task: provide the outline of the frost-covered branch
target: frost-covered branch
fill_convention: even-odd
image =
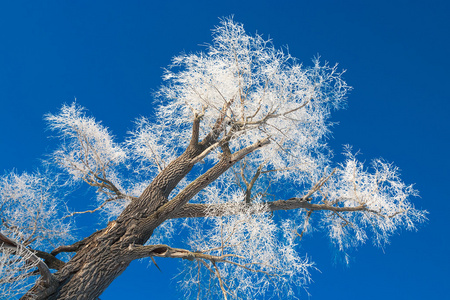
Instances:
[[[285,50],[276,48],[271,41],[259,35],[248,35],[241,24],[226,18],[214,31],[212,43],[202,52],[177,55],[163,77],[166,82],[157,94],[159,103],[152,118],[141,117],[135,121],[135,127],[121,143],[117,143],[110,132],[75,103],[63,106],[59,113],[46,115],[49,126],[61,140],[61,145],[52,155],[52,161],[71,179],[62,181],[60,175],[11,173],[0,178],[0,223],[2,233],[9,237],[0,242],[0,282],[17,291],[23,291],[34,268],[46,261],[58,280],[57,299],[75,295],[85,299],[95,299],[134,259],[161,257],[179,258],[187,264],[180,284],[187,294],[185,298],[264,298],[271,294],[278,298],[296,298],[296,289],[310,283],[309,270],[315,266],[301,250],[310,229],[323,230],[341,252],[370,240],[382,247],[392,234],[403,228],[413,229],[426,219],[426,212],[415,208],[410,199],[417,194],[412,186],[402,182],[395,166],[380,159],[367,168],[348,150],[342,163],[332,161],[333,155],[326,144],[330,126],[329,118],[332,110],[343,106],[349,87],[337,67],[315,58],[310,66],[301,64]],[[74,215],[97,212],[107,213],[108,226],[75,243],[70,240],[70,221]],[[96,190],[97,204],[83,211],[68,212],[67,189],[76,181],[83,181]],[[42,300],[55,291],[38,282],[23,298],[39,296]],[[75,252],[74,257],[55,258],[62,252]],[[46,269],[41,272],[44,278],[50,278]],[[178,248],[171,247],[176,236]],[[62,188],[65,193],[57,193],[56,188]],[[0,284],[0,292],[6,291]]]
[[[16,255],[21,257],[33,266],[38,268],[43,280],[47,286],[49,286],[56,283],[56,280],[51,273],[47,265],[38,258],[35,253],[19,243],[10,239],[1,233],[0,234],[0,251],[4,252],[7,256],[10,254]],[[3,277],[2,280],[6,280]]]
[[[227,258],[231,257],[233,255],[224,255],[220,256],[210,255],[199,252],[192,252],[185,249],[173,248],[166,245],[154,245],[144,246],[134,245],[130,245],[128,249],[129,250],[128,254],[130,259],[138,259],[146,257],[154,256],[158,257],[179,258],[188,260],[201,259],[207,260],[213,262],[226,262]]]
[[[99,211],[104,208],[104,207],[110,203],[119,199],[128,199],[132,198],[133,199],[137,199],[137,198],[127,196],[129,197],[119,197],[109,198],[105,200],[104,201],[101,205],[96,208],[91,210],[79,211],[73,212],[63,217],[62,219],[70,218],[76,215],[91,213],[93,213]]]
[[[216,164],[203,174],[201,175],[182,190],[172,199],[159,208],[155,213],[148,218],[150,220],[154,220],[156,223],[160,223],[169,218],[181,208],[191,199],[211,183],[213,182],[221,175],[242,159],[247,155],[264,146],[269,144],[270,142],[269,138],[265,138],[258,141],[252,145],[246,147],[235,153],[225,156]],[[157,219],[153,217],[157,215]],[[151,222],[148,226],[153,223]]]
[[[24,251],[24,248],[17,249],[5,248],[0,245],[0,294],[7,299],[12,299],[25,292],[30,288],[33,282],[30,282],[30,279],[34,279],[30,276],[37,266],[37,261],[30,261],[31,253],[27,251]]]
[[[269,281],[273,277],[281,276],[283,272],[278,267],[262,263],[252,263],[246,258],[242,256],[234,254],[227,254],[217,255],[207,254],[204,252],[211,252],[214,250],[202,251],[190,251],[186,249],[174,248],[164,245],[149,245],[147,246],[131,245],[128,248],[127,259],[134,260],[149,257],[177,258],[189,261],[196,261],[198,267],[203,266],[208,270],[210,274],[218,280],[221,289],[223,293],[224,299],[226,299],[228,293],[235,294],[226,283],[228,280],[226,277],[222,278],[224,276],[223,271],[218,266],[218,264],[227,264],[241,269],[243,273],[245,271],[261,274],[268,277]]]
[[[34,267],[38,269],[46,285],[54,284],[54,280],[48,268],[59,269],[64,263],[43,251],[32,249],[40,249],[47,250],[55,244],[70,240],[70,223],[63,222],[62,216],[65,212],[63,204],[56,193],[57,177],[53,176],[50,178],[49,174],[36,172],[35,174],[18,174],[12,172],[0,178],[0,225],[2,232],[0,236],[0,291],[3,296],[12,298],[15,293],[23,293],[36,278],[32,276]],[[38,258],[46,259],[48,266]]]
[[[267,208],[263,213],[284,210],[306,209],[307,210],[317,211],[324,210],[338,212],[342,212],[369,211],[365,206],[345,207],[340,207],[322,204],[313,204],[301,198],[292,198],[288,200],[279,200],[275,201],[258,203],[258,205],[262,204]],[[232,215],[236,213],[230,208],[236,209],[236,203],[224,203],[222,204],[186,204],[178,213],[174,214],[172,218],[199,218],[213,216],[217,217],[222,216]],[[241,203],[239,205],[240,209],[244,210],[253,207],[253,204]]]
[[[391,165],[378,160],[374,162],[375,174],[364,172],[362,163],[357,162],[355,157],[350,155],[348,160],[340,169],[336,168],[328,175],[317,181],[310,190],[301,197],[294,197],[287,200],[281,200],[258,203],[256,205],[262,205],[266,208],[262,212],[270,212],[284,210],[304,209],[308,211],[328,211],[338,213],[359,213],[351,215],[370,219],[378,225],[382,230],[386,230],[386,223],[392,226],[396,223],[403,225],[406,219],[407,228],[413,229],[414,219],[419,221],[425,218],[426,212],[416,210],[406,199],[410,196],[414,196],[415,192],[411,186],[407,186],[398,179],[397,169]],[[236,203],[228,202],[213,204],[187,204],[172,218],[191,218],[232,215],[240,211],[245,211],[253,206],[244,201]],[[317,197],[318,201],[311,197],[321,189],[321,195]],[[394,230],[394,226],[388,231]],[[327,220],[337,220],[331,218]]]
[[[92,118],[85,115],[83,108],[74,103],[70,106],[64,105],[59,113],[55,115],[49,113],[46,117],[50,128],[58,133],[63,143],[58,151],[54,152],[53,157],[56,162],[76,180],[81,179],[93,187],[97,187],[100,192],[109,193],[119,196],[126,196],[120,189],[120,182],[114,169],[114,167],[124,162],[126,157],[125,151],[119,145],[114,142],[112,137],[106,128],[99,124]]]
[[[25,173],[19,174],[12,172],[0,177],[0,223],[2,231],[7,235],[13,238],[19,243],[34,248],[44,248],[48,249],[48,243],[56,243],[68,240],[71,238],[70,232],[71,227],[69,222],[63,222],[62,216],[65,212],[65,206],[59,197],[56,190],[58,186],[57,181],[51,174],[40,173],[30,174]]]
[[[274,48],[271,42],[259,36],[248,36],[241,25],[226,18],[214,33],[214,41],[203,54],[183,54],[174,58],[173,64],[164,77],[169,83],[160,90],[160,97],[172,100],[157,113],[165,122],[175,115],[176,130],[171,131],[180,139],[189,136],[188,126],[196,112],[202,111],[202,118],[192,126],[199,135],[198,139],[209,143],[191,162],[205,161],[213,166],[203,173],[197,173],[173,198],[160,208],[158,216],[164,215],[171,221],[161,224],[162,232],[166,224],[182,224],[189,229],[189,244],[194,252],[218,256],[230,254],[249,259],[245,263],[268,263],[273,266],[281,266],[275,259],[283,261],[277,250],[289,254],[286,262],[303,275],[305,265],[297,255],[295,237],[303,236],[314,226],[328,233],[333,242],[342,250],[354,241],[364,242],[372,231],[375,241],[386,241],[392,233],[404,227],[411,229],[425,219],[426,212],[414,208],[409,199],[415,195],[414,189],[400,181],[395,166],[377,160],[370,171],[349,154],[344,163],[333,165],[323,137],[329,132],[328,116],[333,108],[339,108],[344,102],[346,93],[350,90],[336,67],[315,59],[311,67],[302,66],[286,52]],[[254,296],[246,278],[236,274],[232,268],[210,264],[206,270],[215,276],[218,289],[223,298],[231,295],[223,291],[233,286],[246,295]],[[186,289],[200,285],[200,268],[205,263],[197,263],[188,276]],[[227,161],[231,164],[245,158],[238,170],[232,170],[226,165]],[[261,151],[255,151],[258,141],[265,141]],[[272,217],[274,211],[283,220],[276,223]],[[263,253],[256,253],[251,249],[257,249]]]

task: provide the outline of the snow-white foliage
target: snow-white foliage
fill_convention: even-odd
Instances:
[[[60,148],[53,153],[53,158],[57,165],[70,175],[69,183],[82,180],[97,189],[97,208],[90,211],[96,211],[101,208],[104,216],[108,219],[117,217],[120,213],[130,202],[130,196],[136,196],[140,194],[132,194],[141,183],[131,184],[122,179],[118,170],[125,167],[127,158],[125,147],[115,142],[109,131],[92,117],[87,117],[84,108],[72,102],[71,106],[64,104],[58,114],[51,114],[45,115],[51,129],[57,132],[62,142]]]
[[[43,251],[52,251],[56,246],[71,241],[71,225],[68,220],[62,220],[63,215],[66,211],[65,205],[58,196],[63,196],[56,193],[55,186],[56,179],[41,173],[30,174],[24,173],[17,175],[14,171],[0,177],[0,230],[6,236],[18,242],[24,246],[19,246],[17,252],[0,247],[0,295],[6,299],[13,299],[28,289],[36,278],[29,273],[36,268],[37,262],[29,260],[31,253],[21,247],[25,246]]]
[[[31,253],[20,246],[17,251],[9,249],[0,249],[0,291],[1,299],[15,299],[28,290],[33,285],[35,277],[30,275],[31,272],[37,269],[38,261],[30,262]]]
[[[250,36],[245,33],[242,25],[226,18],[213,33],[213,42],[208,48],[206,53],[192,54],[183,54],[174,58],[172,67],[166,71],[164,78],[168,83],[160,90],[160,96],[170,101],[163,104],[158,111],[159,120],[171,120],[179,129],[171,133],[184,140],[189,134],[190,128],[182,125],[190,124],[195,113],[202,114],[201,131],[205,134],[211,131],[221,113],[225,113],[225,121],[222,125],[223,136],[230,139],[230,150],[240,149],[268,136],[272,142],[254,158],[260,163],[264,162],[272,168],[279,169],[301,165],[305,169],[309,165],[312,170],[315,163],[307,164],[316,150],[320,149],[322,145],[321,138],[328,132],[327,120],[331,107],[340,107],[349,88],[342,79],[336,67],[320,63],[317,58],[311,67],[303,67],[285,51],[274,48],[271,42],[258,35]]]
[[[17,174],[13,171],[1,177],[0,178],[0,217],[1,231],[7,236],[18,241],[25,246],[29,246],[43,250],[52,250],[51,247],[60,244],[65,241],[70,240],[71,234],[71,228],[68,220],[62,220],[63,215],[66,211],[66,207],[56,193],[55,178],[51,178],[46,174],[37,173],[33,174],[21,173],[23,174]]]
[[[179,144],[174,141],[171,142],[171,135],[165,129],[169,126],[164,126],[164,124],[157,124],[151,123],[146,117],[141,117],[135,121],[136,129],[130,133],[130,137],[127,139],[126,143],[129,148],[131,157],[136,160],[136,165],[132,170],[139,173],[143,173],[148,176],[153,176],[159,172],[167,166],[167,164],[175,158],[175,150],[172,144]],[[183,145],[175,145],[179,147]]]
[[[112,180],[115,185],[121,185],[114,171],[114,167],[124,162],[126,158],[126,154],[120,145],[114,142],[112,137],[106,128],[96,122],[94,118],[86,116],[83,108],[74,103],[71,105],[63,105],[58,115],[48,114],[46,118],[51,129],[59,133],[63,142],[59,150],[55,151],[53,156],[57,163],[76,180],[82,179],[91,184],[96,185],[102,179],[108,178]]]
[[[417,192],[412,185],[407,185],[400,180],[397,167],[380,159],[373,160],[370,173],[348,148],[346,152],[346,160],[337,168],[335,176],[331,177],[322,191],[327,197],[327,201],[334,204],[338,207],[364,207],[367,212],[337,212],[322,219],[324,224],[328,229],[331,240],[338,245],[339,249],[344,251],[348,247],[364,243],[368,238],[368,229],[373,233],[373,243],[379,246],[386,244],[390,236],[401,228],[405,228],[409,230],[415,229],[415,225],[426,220],[426,211],[416,210],[409,200],[410,196],[416,196]]]
[[[417,193],[399,179],[397,169],[391,164],[376,159],[370,172],[348,152],[345,162],[337,166],[330,177],[330,156],[323,137],[328,133],[330,109],[342,106],[349,89],[337,69],[315,59],[312,66],[304,67],[283,50],[279,50],[259,35],[251,36],[245,33],[242,25],[226,18],[213,33],[213,41],[205,53],[183,54],[174,58],[172,66],[165,74],[166,85],[161,88],[159,95],[163,101],[157,112],[158,120],[156,125],[140,120],[136,130],[128,142],[138,155],[158,166],[164,155],[173,155],[178,142],[186,147],[194,116],[201,115],[200,130],[203,138],[213,130],[220,132],[219,140],[228,141],[231,151],[236,152],[268,136],[271,143],[249,155],[192,199],[191,203],[211,204],[210,217],[194,220],[185,220],[182,225],[174,226],[174,221],[164,223],[150,241],[171,243],[171,237],[183,228],[188,230],[188,245],[191,250],[226,258],[227,262],[210,262],[198,260],[184,271],[183,285],[188,296],[194,298],[208,298],[228,292],[228,297],[251,299],[263,294],[274,294],[284,298],[296,295],[295,289],[305,285],[309,280],[308,270],[313,265],[300,250],[299,244],[304,234],[312,230],[323,229],[342,252],[361,243],[373,236],[374,244],[383,245],[392,233],[402,228],[413,229],[416,224],[424,220],[426,212],[415,209],[408,199]],[[263,203],[268,201],[306,196],[311,204],[325,206],[322,211],[301,210],[296,214],[283,213],[280,218],[273,218]],[[221,157],[219,149],[205,157],[207,164],[213,164]],[[218,217],[214,208],[224,208],[214,204],[228,204],[227,216]],[[224,116],[224,122],[217,128],[217,120]],[[253,203],[246,207],[243,202]]]
[[[220,199],[229,204],[229,216],[205,218],[203,226],[193,228],[189,237],[189,244],[193,251],[199,251],[203,253],[225,258],[225,262],[218,262],[214,265],[210,263],[196,264],[191,265],[189,269],[185,270],[185,277],[182,283],[188,297],[198,297],[200,292],[202,298],[212,298],[216,295],[222,295],[221,289],[211,288],[211,279],[217,287],[222,279],[224,288],[232,299],[253,299],[269,293],[279,297],[294,297],[298,289],[304,286],[310,281],[309,270],[314,264],[296,250],[297,244],[292,236],[292,230],[275,222],[263,203],[257,204],[242,209],[243,194],[238,192],[234,194],[221,195],[219,190],[209,189],[208,196],[212,199]],[[216,269],[220,276],[215,274]],[[214,214],[214,210],[209,213]]]
[[[169,195],[169,201],[180,191],[230,152],[235,153],[262,140],[269,141],[246,156],[191,199],[189,203],[202,204],[209,208],[207,217],[165,221],[156,229],[148,243],[166,243],[171,246],[188,248],[191,253],[203,253],[204,257],[195,259],[184,271],[185,276],[180,285],[185,288],[188,297],[206,299],[224,295],[230,298],[253,299],[262,295],[274,295],[279,298],[298,297],[297,291],[310,281],[309,271],[314,265],[301,250],[299,243],[304,241],[304,234],[312,230],[323,229],[342,252],[371,238],[376,245],[384,245],[393,233],[403,228],[414,229],[416,224],[425,220],[426,212],[415,209],[409,200],[417,191],[400,181],[397,167],[382,160],[375,160],[370,171],[348,151],[344,162],[333,167],[325,139],[330,125],[328,121],[331,110],[343,106],[349,89],[336,67],[315,59],[311,66],[303,66],[285,50],[275,48],[271,42],[258,35],[248,36],[242,25],[226,18],[213,32],[213,41],[203,53],[178,55],[164,75],[165,84],[158,92],[159,106],[156,111],[157,121],[140,117],[135,123],[135,128],[122,144],[114,141],[107,128],[86,115],[83,108],[75,104],[63,106],[59,113],[45,116],[52,130],[58,133],[63,144],[53,154],[54,161],[75,181],[83,180],[98,191],[96,208],[85,212],[102,211],[107,219],[116,218],[130,201],[139,201],[138,197],[156,175],[187,148],[190,142],[193,120],[200,121],[200,141],[207,136],[214,136],[211,146],[201,154],[197,164]],[[47,247],[69,235],[69,228],[57,212],[65,207],[51,193],[51,179],[40,175],[17,175],[13,172],[1,178],[1,231],[25,245]],[[300,205],[297,213],[271,212],[271,201],[290,199],[285,205]],[[23,260],[4,252],[0,256],[0,268],[23,264]],[[2,277],[11,284],[9,272],[2,269]]]

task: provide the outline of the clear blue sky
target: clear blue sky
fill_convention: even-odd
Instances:
[[[415,199],[416,206],[430,211],[429,221],[416,232],[405,232],[392,238],[392,243],[383,250],[367,245],[352,253],[352,261],[349,267],[333,262],[333,250],[320,232],[308,238],[305,249],[316,263],[321,272],[312,272],[314,282],[309,287],[312,300],[333,299],[443,299],[450,295],[449,281],[450,277],[449,193],[450,99],[449,93],[450,65],[450,1],[302,1],[229,0],[225,1],[86,1],[82,0],[34,1],[16,1],[0,2],[0,170],[31,171],[39,165],[39,158],[52,149],[42,117],[45,113],[54,112],[65,102],[70,103],[74,98],[113,131],[120,140],[132,126],[131,121],[141,115],[151,115],[153,110],[151,92],[161,84],[162,69],[169,64],[171,57],[182,51],[199,51],[199,45],[210,41],[210,30],[219,23],[217,18],[234,14],[237,21],[244,23],[248,33],[257,32],[272,37],[276,46],[289,45],[291,54],[308,64],[313,56],[320,54],[323,59],[347,69],[346,80],[354,89],[349,96],[347,109],[336,112],[332,119],[341,123],[335,127],[331,146],[339,154],[342,144],[350,144],[363,152],[363,159],[382,157],[401,167],[404,182],[415,183],[422,197]],[[132,299],[176,299],[177,262],[159,259],[163,274],[143,263],[135,263],[103,294],[102,300],[127,298]]]

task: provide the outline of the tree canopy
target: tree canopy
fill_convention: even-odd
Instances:
[[[399,178],[398,168],[382,159],[375,159],[367,166],[356,157],[350,146],[345,146],[343,160],[335,161],[327,142],[331,125],[329,118],[332,111],[343,107],[350,89],[337,65],[322,63],[318,57],[309,65],[303,65],[290,55],[287,49],[279,49],[261,36],[246,34],[242,24],[225,18],[213,32],[213,39],[204,52],[179,54],[164,73],[164,83],[155,95],[154,117],[142,117],[134,121],[134,128],[121,142],[103,125],[76,103],[63,105],[60,110],[45,117],[54,136],[59,139],[60,145],[45,161],[41,169],[31,174],[14,171],[2,176],[0,184],[0,219],[3,238],[0,242],[0,291],[11,298],[25,294],[24,299],[75,299],[81,295],[88,299],[96,299],[133,260],[149,257],[169,257],[182,259],[184,263],[181,288],[187,298],[253,299],[257,295],[298,296],[298,288],[308,285],[314,262],[301,250],[306,236],[311,230],[322,230],[345,258],[348,249],[370,241],[379,246],[386,245],[391,235],[403,228],[410,230],[426,219],[426,211],[416,209],[410,199],[418,193]],[[83,239],[74,234],[77,215],[95,212],[108,226]],[[95,193],[94,206],[80,212],[72,210],[73,188],[90,187]]]

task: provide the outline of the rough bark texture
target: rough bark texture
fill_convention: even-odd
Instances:
[[[53,264],[58,271],[51,276],[50,280],[38,280],[34,287],[21,299],[25,300],[32,299],[39,300],[44,299],[57,300],[61,299],[70,300],[77,299],[82,300],[97,299],[110,284],[126,269],[132,260],[139,258],[144,254],[165,257],[169,255],[184,259],[190,259],[193,254],[187,250],[171,248],[164,245],[142,246],[151,236],[155,228],[168,219],[175,218],[204,217],[207,211],[211,211],[209,206],[204,204],[188,204],[189,200],[236,163],[250,153],[269,143],[268,138],[259,141],[254,144],[234,153],[230,152],[226,144],[222,144],[222,159],[207,171],[192,182],[169,201],[168,197],[171,191],[176,187],[180,180],[190,172],[193,166],[217,141],[218,136],[214,130],[200,143],[198,143],[198,118],[194,123],[191,143],[185,152],[167,166],[144,191],[138,199],[133,200],[115,221],[109,222],[107,227],[94,233],[90,236],[70,246],[60,246],[50,254],[41,252],[40,256]],[[309,194],[305,197],[276,201],[267,203],[267,211],[284,210],[303,208],[310,211],[319,210],[339,211],[344,210],[364,210],[365,207],[340,208],[328,205],[318,205],[309,203]],[[76,252],[75,256],[65,264],[54,257],[61,252]],[[223,215],[228,213],[227,204],[218,204],[214,209],[217,215]],[[243,201],[242,206],[253,205]]]
[[[235,163],[254,150],[269,142],[265,140],[231,155],[224,155],[222,160],[205,173],[195,180],[175,197],[168,202],[168,196],[182,178],[188,174],[201,155],[217,142],[222,118],[218,119],[216,126],[199,144],[198,139],[198,128],[200,120],[198,116],[194,121],[191,143],[184,153],[168,165],[153,181],[145,190],[139,198],[131,202],[117,219],[109,223],[107,227],[93,234],[89,237],[71,246],[55,249],[51,254],[56,255],[60,252],[76,252],[75,256],[54,274],[54,280],[49,284],[39,280],[35,285],[22,299],[63,299],[67,300],[78,299],[97,299],[113,280],[123,272],[135,257],[128,250],[136,245],[143,245],[151,236],[155,228],[163,222],[174,215],[199,191],[215,180]]]
[[[164,245],[142,246],[151,236],[155,228],[168,219],[177,218],[204,217],[212,208],[205,204],[188,204],[189,200],[236,163],[250,153],[269,143],[268,138],[259,141],[252,145],[232,154],[225,143],[222,147],[223,152],[222,159],[207,171],[192,182],[169,201],[168,196],[182,178],[188,174],[194,165],[217,141],[217,134],[212,131],[202,142],[198,144],[198,122],[194,122],[192,140],[190,145],[185,152],[166,167],[144,191],[138,199],[133,200],[116,220],[109,223],[107,227],[72,245],[59,247],[50,253],[39,253],[40,257],[53,264],[58,271],[45,280],[38,280],[35,286],[21,299],[82,300],[97,299],[110,284],[126,269],[132,260],[140,258],[144,255],[165,257],[169,256],[185,259],[191,259],[194,254],[186,250],[173,248]],[[342,208],[326,204],[312,204],[309,197],[327,178],[320,181],[305,197],[268,202],[266,206],[266,211],[286,210],[302,208],[311,212],[317,210],[344,211],[352,211],[367,210],[364,206]],[[76,252],[75,256],[65,264],[54,257],[61,252]],[[217,204],[213,210],[218,216],[228,214],[227,204]],[[253,204],[243,201],[242,206],[248,206]],[[213,260],[219,259],[213,256]]]

